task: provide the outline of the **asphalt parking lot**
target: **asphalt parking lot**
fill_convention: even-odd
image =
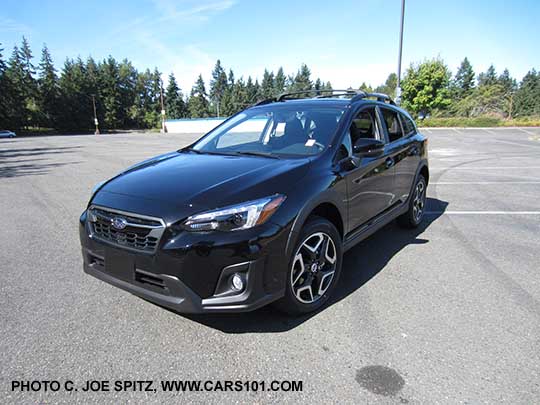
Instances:
[[[332,304],[313,316],[291,319],[266,308],[249,314],[182,317],[83,274],[78,237],[78,220],[94,184],[143,159],[190,143],[197,136],[176,134],[132,134],[0,139],[1,270],[0,275],[0,391],[3,403],[143,402],[240,403],[489,403],[532,404],[540,400],[540,128],[501,128],[493,129],[434,129],[422,131],[429,137],[431,175],[427,218],[420,230],[408,231],[389,225],[347,253],[337,295]],[[79,382],[90,380],[266,380],[303,380],[303,392],[209,392],[172,394],[163,392],[53,393],[12,393],[11,380],[69,380]]]

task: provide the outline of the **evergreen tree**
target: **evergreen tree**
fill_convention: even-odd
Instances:
[[[261,84],[261,95],[263,99],[267,99],[273,97],[275,92],[274,73],[270,72],[266,69],[264,71],[263,78]]]
[[[478,85],[481,86],[488,85],[492,85],[497,83],[497,75],[495,69],[493,65],[490,65],[488,69],[485,73],[480,73],[478,77]]]
[[[274,91],[277,96],[285,91],[286,83],[286,77],[285,75],[282,67],[280,67],[277,72],[274,81]]]
[[[27,117],[28,115],[25,90],[25,73],[23,67],[23,63],[18,46],[14,46],[12,54],[8,62],[7,68],[5,72],[5,77],[9,85],[11,90],[9,93],[10,97],[7,101],[7,115],[11,118],[10,125],[14,128],[21,128],[27,124]]]
[[[263,100],[262,91],[261,86],[257,78],[255,81],[254,88],[255,86],[255,102],[257,102]]]
[[[249,77],[248,75],[248,79],[246,83],[246,101],[245,99],[246,104],[245,107],[254,103],[257,101],[257,94],[258,90],[250,75]]]
[[[234,73],[232,69],[229,70],[228,81],[228,87],[232,87],[235,83],[235,78]]]
[[[535,69],[531,69],[524,77],[515,95],[515,107],[514,111],[516,116],[540,116],[540,72],[537,73]]]
[[[453,83],[454,92],[457,99],[460,99],[470,94],[470,93],[474,87],[475,74],[473,69],[467,57],[465,57],[460,66],[455,76]]]
[[[102,103],[104,110],[104,126],[109,129],[116,129],[121,127],[122,119],[122,111],[120,85],[119,65],[113,57],[109,56],[106,60],[104,60],[101,66],[103,83],[102,84],[101,92]]]
[[[322,83],[320,78],[317,78],[315,82],[313,87],[314,87],[315,90],[321,90],[322,88]],[[317,94],[319,94],[318,92]]]
[[[39,110],[37,98],[38,93],[37,88],[37,83],[34,77],[36,73],[36,69],[32,61],[33,55],[26,37],[23,37],[20,52],[23,74],[23,88],[21,89],[25,99],[26,109],[25,126],[34,126],[38,125],[38,120]]]
[[[218,59],[214,68],[212,72],[212,78],[210,82],[210,98],[213,104],[213,110],[217,116],[221,116],[220,106],[223,96],[226,90],[228,85],[227,80],[227,76],[223,68],[219,59]]]
[[[503,110],[506,117],[512,118],[514,114],[514,108],[515,104],[514,101],[515,95],[517,88],[517,83],[515,79],[511,77],[509,70],[505,68],[502,74],[498,78],[498,84],[503,87],[504,97],[504,105]]]
[[[226,88],[224,92],[221,104],[222,106],[220,110],[223,116],[230,116],[236,111],[234,107],[234,96],[233,98],[234,93],[235,79],[232,69],[229,70]]]
[[[201,74],[198,78],[192,89],[189,100],[188,105],[190,116],[193,118],[204,118],[210,116],[209,107],[205,85],[205,84]]]
[[[310,69],[308,68],[306,64],[302,64],[296,75],[292,81],[291,86],[291,91],[295,91],[310,90],[314,87],[310,77],[311,73]],[[305,95],[309,95],[312,93],[306,93]],[[305,96],[301,94],[298,96]]]
[[[359,87],[360,90],[364,91],[370,93],[368,92],[373,92],[373,91],[372,87],[364,82],[362,82],[362,83]]]
[[[155,109],[154,76],[150,70],[146,69],[144,72],[140,72],[137,74],[137,78],[135,90],[135,100],[134,105],[131,106],[129,110],[130,119],[136,122],[139,128],[151,128],[157,126],[158,122],[155,122],[158,118],[153,110]]]
[[[508,69],[504,69],[503,73],[499,76],[498,81],[498,83],[502,85],[505,90],[505,92],[510,93],[508,94],[515,92],[517,88],[517,84],[515,79],[511,77],[510,73]]]
[[[178,85],[175,77],[172,72],[169,76],[167,88],[165,94],[165,102],[167,114],[168,117],[173,119],[184,118],[187,112],[185,102],[184,102],[182,93]]]
[[[230,115],[236,113],[242,110],[249,105],[246,85],[242,77],[237,80],[234,84],[232,95],[232,99]]]
[[[89,104],[91,116],[91,122],[94,119],[93,102],[95,102],[98,122],[103,128],[104,119],[103,108],[101,100],[102,82],[103,82],[101,65],[97,63],[92,57],[88,57],[85,66],[85,90],[86,94],[85,99],[88,100],[84,102]],[[136,122],[129,120],[133,123],[134,127],[138,127]]]
[[[59,109],[59,93],[58,80],[52,58],[46,45],[44,45],[42,51],[41,60],[39,65],[38,88],[38,97],[39,117],[38,121],[41,127],[54,128],[57,124],[57,118],[60,112]]]
[[[87,131],[91,129],[93,125],[93,114],[91,97],[87,93],[87,81],[86,70],[83,63],[79,58],[76,62],[70,59],[66,59],[58,82],[61,101],[61,106],[57,125],[59,129],[71,131],[77,131],[82,130]]]
[[[34,77],[36,72],[34,64],[32,62],[33,56],[27,39],[23,36],[22,44],[20,50],[20,59],[24,77],[23,78],[25,87],[24,89],[26,98],[31,98],[35,96],[36,90],[36,83]]]
[[[129,107],[134,104],[136,96],[137,75],[137,71],[133,66],[129,60],[125,59],[118,65],[118,81],[120,104],[120,108],[118,118],[120,127],[133,127],[134,122],[131,118]]]
[[[0,112],[0,128],[9,128],[13,127],[11,112],[12,107],[12,99],[11,86],[8,78],[6,72],[7,66],[3,58],[3,50],[0,43]]]

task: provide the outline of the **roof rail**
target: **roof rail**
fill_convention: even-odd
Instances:
[[[358,94],[360,95],[354,96],[351,100],[351,102],[357,101],[364,98],[375,98],[380,102],[387,102],[392,105],[396,105],[395,103],[389,95],[381,93],[365,93],[362,95]]]
[[[380,102],[387,102],[392,105],[396,105],[389,95],[378,93],[368,93],[362,90],[350,89],[341,90],[341,89],[324,90],[310,89],[312,90],[307,90],[283,93],[275,97],[268,98],[260,101],[251,106],[258,106],[276,102],[281,102],[296,98],[291,96],[315,93],[315,98],[328,98],[336,96],[351,96],[351,103],[357,101],[367,98],[375,98]],[[297,97],[300,98],[308,98],[306,97]]]
[[[335,93],[341,93],[336,95],[358,95],[361,93],[365,93],[360,90],[348,89],[344,90],[334,89],[325,90],[321,89],[311,89],[307,90],[283,93],[276,97],[276,101],[280,102],[290,98],[290,96],[306,94],[315,93],[316,97],[322,98],[323,97],[331,97],[335,95]],[[330,93],[330,95],[324,95],[321,93]]]
[[[277,101],[278,100],[274,97],[270,98],[264,99],[253,104],[249,107],[253,107],[267,104],[272,103]]]

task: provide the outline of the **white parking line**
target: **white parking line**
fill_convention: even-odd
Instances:
[[[448,166],[444,167],[430,167],[430,171],[445,170],[474,170],[472,169],[481,170],[521,170],[536,169],[540,169],[540,166],[488,166],[484,167],[480,166],[467,166],[457,167]]]
[[[534,133],[534,132],[526,130],[522,128],[516,128],[519,130],[529,135],[538,135]]]
[[[540,181],[492,181],[470,182],[463,182],[455,181],[457,182],[447,181],[448,182],[442,181],[444,182],[433,182],[429,184],[436,185],[479,185],[502,184],[540,184]]]
[[[532,145],[530,144],[528,145],[516,142],[501,140],[496,139],[492,139],[491,142],[502,143],[514,145],[523,147],[530,148],[531,146],[535,147],[538,145]]]
[[[430,215],[442,215],[440,214],[447,215],[540,215],[540,211],[426,211],[425,214]]]

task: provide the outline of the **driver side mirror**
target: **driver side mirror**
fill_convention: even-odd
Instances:
[[[370,138],[358,138],[354,144],[353,149],[353,154],[363,157],[372,157],[381,155],[383,153],[385,144],[381,141],[376,139]]]

